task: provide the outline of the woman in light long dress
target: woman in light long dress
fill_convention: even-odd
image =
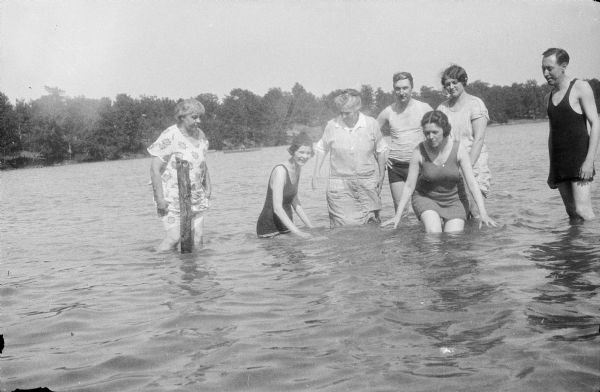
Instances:
[[[473,172],[482,195],[486,198],[490,195],[491,174],[488,164],[488,151],[485,141],[486,128],[489,120],[488,110],[481,99],[466,92],[465,88],[468,81],[468,76],[464,68],[457,65],[452,65],[443,71],[441,81],[443,88],[450,97],[435,109],[446,114],[450,122],[452,129],[451,133],[454,140],[460,141],[469,154],[470,159],[473,165]],[[464,184],[460,184],[460,192],[464,202],[468,203],[471,215],[477,217],[476,203],[474,203],[474,195],[466,190]]]

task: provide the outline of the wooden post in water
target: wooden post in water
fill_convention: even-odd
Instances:
[[[177,175],[180,207],[180,241],[181,253],[188,253],[192,251],[193,245],[192,214],[191,205],[191,185],[189,173],[189,162],[178,158],[176,158]]]

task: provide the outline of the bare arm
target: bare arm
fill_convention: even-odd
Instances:
[[[317,148],[316,150],[315,148],[315,164],[313,172],[312,180],[311,184],[314,191],[317,187],[317,179],[319,175],[320,171],[326,155],[326,153]]]
[[[208,168],[208,166],[206,166],[205,173],[205,175],[203,183],[205,189],[206,195],[209,199],[210,199],[212,192],[212,185],[210,176]]]
[[[283,207],[283,192],[287,175],[286,171],[283,167],[279,166],[274,169],[270,179],[270,185],[272,189],[272,200],[274,213],[286,227],[293,233],[305,237],[306,233],[301,232],[288,216]]]
[[[553,182],[554,174],[552,170],[552,152],[551,148],[552,144],[552,128],[549,121],[548,145],[548,153],[550,164],[549,168],[550,167],[548,179],[547,183],[550,188],[555,188],[555,183]],[[545,98],[545,102],[549,101],[550,94],[546,94]]]
[[[382,151],[377,153],[377,159],[379,170],[379,178],[377,186],[378,188],[378,192],[382,192],[381,191],[385,178],[386,165],[388,153],[388,149],[386,149]]]
[[[497,226],[496,222],[489,217],[485,208],[483,197],[473,173],[472,165],[468,154],[461,144],[458,151],[458,161],[465,181],[479,209],[481,218],[479,226],[480,228],[483,222],[488,226]]]
[[[163,188],[162,183],[161,173],[163,168],[165,164],[159,157],[153,157],[151,163],[151,180],[153,188],[154,196],[157,206],[157,211],[159,216],[163,216],[167,214],[168,210],[168,202],[164,198]]]
[[[486,117],[483,116],[472,121],[473,135],[474,140],[469,154],[470,155],[470,159],[473,165],[477,162],[483,146],[485,138],[485,134],[488,121]]]
[[[387,226],[393,223],[395,228],[397,228],[403,212],[415,189],[421,166],[422,158],[418,145],[414,151],[410,163],[407,178],[405,182],[395,215],[393,218],[386,221],[381,224],[382,227]]]
[[[312,228],[314,227],[303,209],[303,208],[298,197],[296,196],[293,201],[292,205],[296,213],[304,223],[307,227]]]
[[[590,86],[587,82],[580,82],[578,85],[579,100],[582,110],[585,115],[590,126],[590,137],[588,151],[584,162],[580,170],[580,175],[582,179],[591,179],[593,176],[594,166],[594,161],[600,137],[600,123],[594,97],[593,92]]]

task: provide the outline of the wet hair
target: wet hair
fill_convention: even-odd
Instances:
[[[412,75],[408,72],[398,72],[393,75],[393,86],[399,80],[403,80],[408,79],[412,89],[414,86],[413,79]]]
[[[557,63],[560,65],[566,64],[570,64],[569,63],[570,58],[568,54],[564,49],[560,48],[550,48],[545,51],[542,54],[544,58],[547,57],[554,55],[556,56]]]
[[[468,76],[466,70],[460,66],[454,64],[444,70],[441,77],[441,83],[443,87],[446,79],[454,79],[466,86],[468,80]]]
[[[306,132],[303,131],[296,135],[295,135],[288,150],[290,155],[294,155],[297,150],[302,146],[306,146],[311,148],[311,156],[314,155],[313,141],[310,137]]]
[[[451,129],[451,125],[447,116],[443,112],[436,110],[432,111],[428,111],[423,117],[421,121],[421,126],[424,130],[426,124],[434,124],[440,127],[443,131],[443,136],[448,137],[450,133]]]
[[[362,103],[360,92],[354,89],[347,89],[342,91],[339,95],[334,98],[334,102],[336,106],[340,112],[344,111],[348,111],[355,112],[361,109]]]
[[[181,100],[176,104],[175,111],[175,117],[178,123],[183,117],[190,114],[197,114],[202,115],[205,113],[205,109],[203,105],[196,99],[191,98],[189,99]]]

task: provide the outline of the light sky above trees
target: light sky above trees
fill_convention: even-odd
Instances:
[[[599,78],[600,71],[600,3],[586,0],[255,0],[118,0],[0,0],[0,90],[11,99],[36,99],[46,93],[44,86],[56,86],[65,91],[67,96],[114,97],[120,93],[174,98],[187,97],[211,92],[222,98],[235,88],[247,89],[263,96],[271,86],[289,91],[297,81],[308,91],[318,95],[337,89],[365,84],[391,90],[391,74],[401,70],[413,72],[416,89],[423,85],[439,88],[439,75],[446,66],[455,63],[465,67],[471,81],[480,80],[493,84],[506,85],[531,79],[544,83],[541,71],[541,54],[547,47],[564,47],[571,55],[570,74],[582,78]]]

